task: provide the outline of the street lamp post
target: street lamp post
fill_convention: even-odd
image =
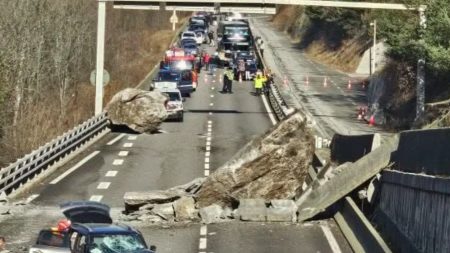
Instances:
[[[377,21],[375,20],[369,24],[373,27],[373,46],[371,52],[371,64],[370,73],[371,75],[375,73],[376,69],[376,52],[377,28]]]
[[[98,3],[98,16],[97,39],[97,49],[96,66],[95,95],[95,115],[101,114],[103,109],[103,96],[104,60],[105,29],[106,11],[106,2],[100,0]]]

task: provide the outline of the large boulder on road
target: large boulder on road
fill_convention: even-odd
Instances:
[[[108,104],[105,109],[108,113],[108,117],[112,124],[117,125],[125,125],[136,132],[143,133],[151,133],[157,131],[159,126],[168,116],[165,106],[167,99],[167,97],[157,90],[153,91],[146,91],[132,88],[128,88],[121,91],[114,96]]]
[[[231,160],[207,178],[200,189],[196,194],[197,206],[201,208],[216,204],[232,207],[237,205],[240,199],[260,198],[265,200],[278,199],[292,199],[301,189],[314,153],[314,139],[301,114],[296,113],[281,122],[263,136],[252,141],[248,144]]]

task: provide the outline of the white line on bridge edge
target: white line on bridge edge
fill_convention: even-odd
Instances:
[[[333,234],[330,229],[327,225],[321,225],[322,230],[325,236],[326,237],[329,244],[333,253],[341,253],[341,250]]]
[[[110,146],[111,145],[112,145],[121,139],[125,136],[125,134],[121,134],[106,144]]]
[[[67,176],[73,172],[84,164],[95,156],[101,152],[99,151],[95,151],[80,161],[74,166],[68,170],[52,181],[48,184],[53,184],[53,185],[58,183]]]
[[[276,125],[277,122],[269,105],[267,100],[263,94],[261,97],[262,99],[267,112],[268,112],[269,117],[273,125]]]

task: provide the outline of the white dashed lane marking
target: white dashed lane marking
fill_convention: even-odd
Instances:
[[[135,135],[131,135],[133,136],[129,136],[128,139],[129,140],[136,140],[137,138],[137,136]]]
[[[117,154],[119,155],[117,156],[124,157],[128,156],[129,152],[130,151],[121,151]]]
[[[113,165],[117,166],[122,165],[123,165],[124,161],[123,159],[116,159],[113,161]]]
[[[205,170],[209,170],[210,168],[210,167],[209,163],[205,163]]]
[[[204,225],[202,225],[200,229],[200,236],[206,236],[207,234],[207,227]]]
[[[97,189],[108,189],[111,183],[109,182],[100,182],[98,186],[97,185]]]
[[[93,195],[90,197],[90,201],[94,201],[99,202],[102,200],[103,196],[101,195]]]
[[[204,173],[205,178],[206,177],[210,175],[210,174],[209,170],[205,170]]]
[[[215,104],[211,103],[210,102],[210,106],[213,106]]]
[[[207,247],[207,239],[205,238],[200,238],[199,243],[199,249],[202,250],[206,249]]]
[[[124,143],[123,147],[128,148],[132,147],[133,145],[133,143]]]
[[[205,158],[205,163],[209,163],[210,162],[210,158],[208,157]]]
[[[118,171],[108,171],[105,176],[106,177],[115,177],[117,175]]]

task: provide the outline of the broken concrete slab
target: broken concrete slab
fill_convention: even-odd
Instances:
[[[353,163],[347,163],[340,166],[335,169],[339,173],[334,173],[334,176],[321,184],[315,180],[301,196],[296,202],[299,212],[298,221],[304,221],[313,217],[321,212],[362,184],[374,176],[389,165],[392,153],[397,149],[398,143],[398,137],[396,136],[389,139],[381,146],[357,161]]]
[[[330,156],[332,161],[338,164],[342,164],[346,162],[354,162],[375,149],[380,146],[380,135],[377,133],[373,134],[361,135],[346,135],[334,134],[330,146],[331,152]]]
[[[297,210],[298,208],[294,200],[273,200],[271,201],[271,205],[267,210],[267,221],[282,222],[296,222],[297,218]]]
[[[175,212],[175,217],[177,221],[193,220],[197,218],[198,218],[198,211],[195,207],[195,201],[193,197],[184,196],[177,200],[173,203],[173,207]]]
[[[137,210],[142,206],[149,204],[162,204],[172,202],[187,194],[184,190],[165,190],[167,191],[159,190],[153,190],[155,191],[141,192],[125,192],[124,199],[126,212]]]
[[[237,216],[240,220],[245,221],[266,221],[267,211],[267,209],[266,204],[264,199],[241,199],[237,211]]]
[[[214,204],[209,206],[201,208],[199,211],[199,214],[201,218],[203,223],[207,224],[216,223],[221,221],[221,215],[223,211],[222,207],[216,204]]]

